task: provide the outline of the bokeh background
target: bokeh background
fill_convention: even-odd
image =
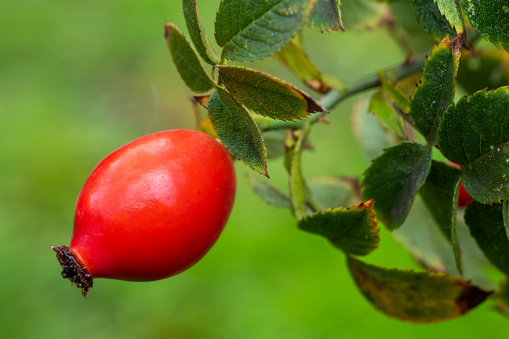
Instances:
[[[392,319],[375,310],[357,290],[346,268],[344,255],[322,238],[299,231],[289,211],[266,205],[250,191],[244,175],[251,172],[241,163],[237,163],[238,194],[232,215],[219,241],[204,259],[187,271],[169,279],[149,283],[97,280],[87,299],[60,277],[60,268],[49,245],[70,244],[75,198],[88,175],[99,161],[113,150],[140,136],[163,129],[194,128],[195,122],[190,102],[192,94],[180,79],[172,62],[163,37],[163,22],[172,22],[186,31],[179,0],[114,1],[34,0],[0,1],[0,338],[346,338],[451,338],[503,337],[509,327],[507,319],[492,310],[494,303],[488,302],[461,318],[436,324],[416,325]],[[347,80],[375,72],[381,68],[401,62],[406,54],[383,29],[322,34],[305,28],[304,37],[310,55],[323,71]],[[338,175],[358,176],[370,163],[353,140],[350,128],[350,113],[357,96],[336,107],[328,118],[330,126],[316,126],[311,137],[316,150],[305,154],[304,173],[309,176]],[[368,262],[406,269],[419,267],[389,233],[382,229],[381,247],[367,258]],[[296,79],[273,59],[251,65],[295,83]],[[215,12],[220,1],[198,1],[204,21],[211,37]],[[284,190],[287,181],[280,158],[268,164],[272,182]],[[422,211],[414,220],[419,223],[430,216]]]

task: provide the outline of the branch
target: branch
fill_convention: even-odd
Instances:
[[[378,73],[362,79],[357,80],[345,85],[344,89],[340,90],[334,89],[329,92],[318,100],[320,104],[328,110],[332,109],[338,104],[347,98],[358,93],[380,86],[380,79]],[[384,73],[390,75],[395,79],[400,80],[423,69],[426,56],[432,52],[428,52],[420,54],[410,59],[406,60],[401,64],[385,70]],[[305,120],[301,120],[289,122],[280,121],[262,117],[254,116],[256,122],[262,131],[282,129],[296,129],[302,127]],[[315,114],[310,119],[312,123],[317,122],[323,114]]]

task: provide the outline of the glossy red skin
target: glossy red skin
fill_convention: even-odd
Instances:
[[[464,187],[463,183],[461,183],[458,195],[458,204],[460,207],[464,207],[468,206],[473,199],[466,191]],[[460,166],[454,163],[451,163],[451,165],[455,167],[460,168]]]
[[[139,138],[115,151],[101,161],[88,178],[77,199],[74,222],[74,229],[70,247],[73,254],[79,257],[94,279],[100,277],[134,281],[150,281],[169,277],[185,270],[202,258],[216,241],[224,227],[232,209],[236,188],[235,172],[230,155],[218,141],[202,132],[187,130],[171,130],[156,133]]]

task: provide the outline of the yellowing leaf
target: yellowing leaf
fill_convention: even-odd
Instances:
[[[326,112],[326,109],[308,95],[297,89],[290,84],[273,77],[265,73],[243,67],[233,66],[218,66],[219,72],[220,80],[225,87],[235,98],[247,108],[258,114],[272,118],[286,121],[303,118],[314,112]]]
[[[351,273],[358,287],[371,304],[384,313],[389,316],[408,321],[419,323],[426,323],[449,319],[461,316],[484,301],[492,293],[484,291],[467,281],[460,278],[454,278],[445,274],[428,272],[416,272],[407,270],[389,269],[366,264],[358,260],[348,257],[348,264]]]

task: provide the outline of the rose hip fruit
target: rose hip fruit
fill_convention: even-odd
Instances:
[[[203,257],[215,242],[223,229],[232,209],[236,188],[236,179],[231,156],[217,140],[202,132],[187,130],[170,130],[144,136],[116,150],[101,161],[88,178],[77,199],[74,220],[74,228],[70,246],[52,247],[63,269],[62,276],[69,279],[80,288],[85,297],[93,282],[93,278],[107,278],[134,281],[151,281],[165,278],[184,271]]]

